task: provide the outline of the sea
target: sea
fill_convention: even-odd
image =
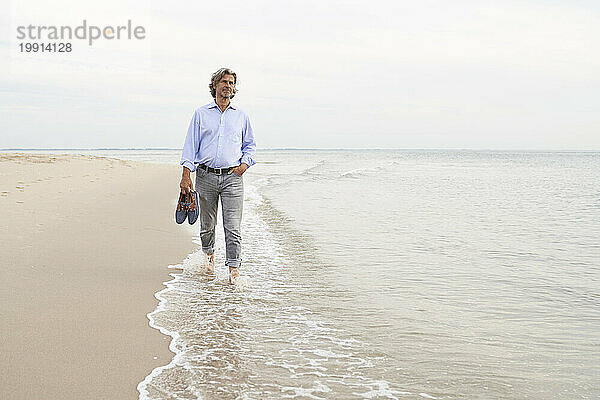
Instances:
[[[522,152],[404,150],[283,150],[258,150],[257,163],[244,174],[245,192],[243,225],[242,277],[235,286],[227,285],[221,220],[217,229],[217,276],[203,274],[204,258],[200,250],[182,257],[182,264],[169,266],[172,278],[156,296],[160,305],[148,315],[150,325],[171,337],[172,362],[152,370],[138,386],[140,400],[179,399],[600,399],[600,152]],[[72,152],[148,162],[178,165],[180,150],[97,150]],[[200,243],[197,233],[190,240]]]

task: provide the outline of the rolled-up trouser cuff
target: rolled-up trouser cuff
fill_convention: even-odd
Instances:
[[[226,260],[225,265],[232,268],[239,268],[241,265],[241,260]]]
[[[202,251],[206,254],[213,254],[214,252],[214,248],[212,247],[202,247]]]

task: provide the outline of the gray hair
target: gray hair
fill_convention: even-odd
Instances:
[[[234,85],[237,83],[237,76],[235,72],[228,68],[222,68],[212,74],[211,78],[211,82],[209,85],[210,92],[213,98],[216,98],[216,87],[218,83],[222,79],[224,75],[232,75],[234,78]],[[237,92],[235,85],[232,92],[231,99]]]

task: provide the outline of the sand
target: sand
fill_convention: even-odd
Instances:
[[[179,188],[180,169],[176,166],[158,165],[87,156],[0,153],[0,258],[2,262],[0,270],[0,326],[1,348],[0,399],[138,399],[137,384],[157,366],[168,364],[172,357],[168,347],[171,338],[150,327],[146,314],[153,311],[158,302],[153,295],[164,287],[162,282],[169,280],[167,265],[180,263],[196,247],[191,240],[196,226],[174,224],[173,214]]]

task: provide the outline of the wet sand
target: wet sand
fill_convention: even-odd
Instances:
[[[1,350],[0,399],[138,399],[136,386],[154,367],[167,364],[173,356],[167,347],[171,339],[149,326],[146,314],[154,310],[157,304],[154,294],[163,288],[162,282],[169,280],[167,265],[180,263],[195,247],[191,240],[195,226],[174,224],[173,216],[181,169],[175,166],[149,164],[88,156],[0,153],[0,256],[2,262],[0,270],[0,324]]]

